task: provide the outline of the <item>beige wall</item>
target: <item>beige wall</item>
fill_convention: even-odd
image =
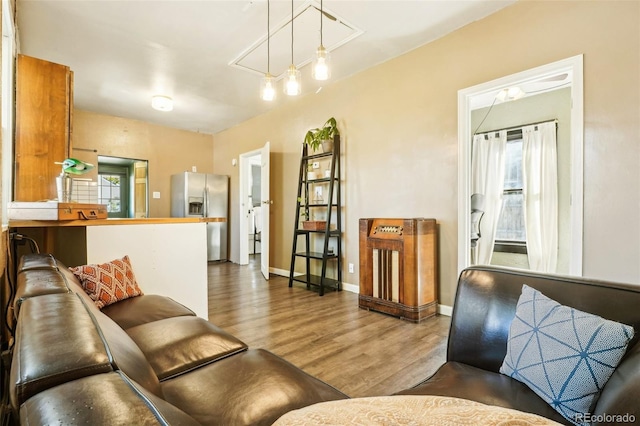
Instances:
[[[114,156],[134,159],[147,160],[149,165],[149,217],[170,217],[170,175],[191,170],[192,166],[196,166],[198,172],[213,173],[213,139],[211,135],[180,130],[134,120],[110,116],[76,109],[74,111],[73,156],[97,165],[97,155]],[[160,193],[161,199],[155,199],[151,196],[154,191]]]
[[[230,164],[239,154],[261,147],[267,140],[271,141],[271,190],[274,203],[271,214],[271,267],[285,270],[289,268],[300,144],[307,129],[321,124],[330,116],[335,116],[343,136],[344,233],[345,282],[358,285],[358,274],[347,274],[347,263],[358,264],[358,219],[364,217],[434,217],[440,224],[440,302],[448,306],[453,303],[457,271],[457,90],[579,54],[584,54],[585,129],[584,230],[584,276],[640,283],[640,169],[637,164],[640,159],[640,64],[640,3],[635,1],[522,1],[495,14],[398,58],[324,88],[321,92],[296,99],[278,99],[276,108],[265,114],[214,136],[214,167],[217,172],[231,175],[231,260],[238,260],[238,178],[238,169]]]

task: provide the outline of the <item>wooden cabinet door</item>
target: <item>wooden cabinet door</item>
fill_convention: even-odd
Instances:
[[[14,201],[36,201],[56,199],[55,177],[61,173],[61,166],[53,163],[60,162],[69,157],[71,150],[72,106],[72,85],[73,77],[69,67],[23,55],[18,55],[16,83],[16,119]]]

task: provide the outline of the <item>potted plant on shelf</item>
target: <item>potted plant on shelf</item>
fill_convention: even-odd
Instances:
[[[317,151],[321,144],[324,152],[329,152],[333,150],[333,140],[335,136],[340,134],[334,117],[330,117],[321,128],[310,129],[305,136],[304,141],[313,151]]]
[[[323,230],[326,226],[326,221],[317,220],[308,216],[310,216],[308,208],[301,206],[300,215],[302,225],[302,229],[307,230]],[[298,197],[298,203],[303,203],[302,197]]]
[[[307,180],[314,180],[318,178],[316,171],[313,168],[312,164],[310,163],[309,162],[307,169]]]

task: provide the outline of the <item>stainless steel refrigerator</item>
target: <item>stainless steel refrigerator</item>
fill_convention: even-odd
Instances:
[[[229,176],[221,175],[186,172],[171,176],[171,217],[209,217],[224,218],[226,222],[207,222],[207,256],[209,261],[222,260],[228,260],[227,250],[228,230],[227,224],[228,214],[228,206]]]

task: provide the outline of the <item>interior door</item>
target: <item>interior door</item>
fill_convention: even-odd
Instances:
[[[270,198],[270,142],[267,141],[265,145],[261,150],[261,199],[262,211],[261,218],[262,222],[261,243],[261,271],[265,279],[269,280],[269,230],[270,206],[272,202]]]

